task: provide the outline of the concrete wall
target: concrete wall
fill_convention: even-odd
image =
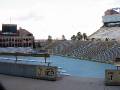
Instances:
[[[24,77],[35,78],[49,80],[56,80],[57,78],[57,67],[56,66],[52,66],[38,65],[23,64],[21,63],[22,64],[18,63],[4,62],[0,62],[0,73],[3,74],[11,75],[16,76],[20,76]]]
[[[113,15],[107,15],[102,17],[104,23],[109,22],[119,22],[120,20],[120,14],[117,14]]]

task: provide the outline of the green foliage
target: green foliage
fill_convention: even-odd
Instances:
[[[72,41],[77,40],[84,40],[82,39],[87,40],[88,40],[87,34],[85,33],[81,34],[81,32],[78,32],[77,35],[73,35],[71,38],[71,40],[74,40]]]
[[[49,35],[48,38],[48,43],[51,43],[53,39],[52,40],[52,36]]]
[[[62,40],[66,40],[65,35],[62,35]]]
[[[79,40],[82,40],[83,36],[82,36],[81,32],[78,32],[76,37],[78,41]]]
[[[87,37],[86,33],[83,33],[83,39],[86,40],[87,40],[88,37]]]
[[[75,41],[76,40],[76,36],[74,34],[71,38],[71,40]]]

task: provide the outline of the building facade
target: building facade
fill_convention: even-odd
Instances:
[[[17,30],[17,25],[15,24],[2,24],[2,31],[0,33],[0,47],[33,47],[34,39],[34,38],[33,34],[28,31],[24,29],[20,28]]]
[[[102,17],[103,23],[104,25],[108,27],[113,26],[111,27],[115,26],[119,26],[120,28],[120,8],[111,8],[113,9],[109,9],[105,11],[105,15]]]

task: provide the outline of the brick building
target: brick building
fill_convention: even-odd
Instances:
[[[17,25],[15,24],[2,24],[2,31],[0,31],[0,47],[33,47],[34,38],[33,34],[28,31],[24,29],[20,28],[17,30]]]

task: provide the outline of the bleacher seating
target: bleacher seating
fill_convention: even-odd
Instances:
[[[116,42],[118,41],[73,41],[69,40],[68,42],[68,40],[62,41],[59,40],[57,41],[53,43],[52,43],[51,47],[48,47],[48,49],[51,49],[53,54],[61,55],[65,56],[69,56],[83,59],[96,60],[102,62],[114,60],[116,57],[120,57],[120,44],[118,43]]]

